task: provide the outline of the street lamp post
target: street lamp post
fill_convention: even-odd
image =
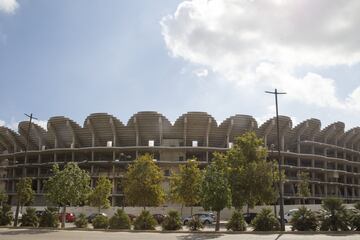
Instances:
[[[28,117],[29,117],[29,121],[27,134],[25,147],[24,158],[24,163],[22,167],[21,180],[25,175],[25,165],[27,162],[27,156],[29,140],[30,135],[31,125],[33,119],[38,120],[38,119],[34,117],[32,113],[30,115],[26,114],[24,115]],[[20,202],[19,195],[17,195],[17,202],[16,209],[15,213],[14,226],[17,227],[18,221],[19,210],[20,206]]]
[[[274,171],[275,173],[274,167],[272,168],[273,182],[274,188],[276,188],[275,174]],[[276,205],[277,205],[278,198],[276,196],[276,201],[274,203],[274,213],[276,217],[277,215],[277,209]],[[275,147],[274,143],[273,145],[272,143],[270,147],[271,155],[271,160],[272,162],[273,155],[273,151]]]
[[[280,217],[281,231],[285,231],[284,216],[284,204],[283,193],[282,172],[281,154],[280,149],[280,135],[279,124],[278,105],[278,100],[277,96],[279,95],[286,94],[285,92],[278,92],[276,88],[274,92],[268,91],[266,91],[266,93],[275,95],[276,112],[277,132],[277,144],[278,156],[279,176],[279,193],[280,207],[279,211]]]

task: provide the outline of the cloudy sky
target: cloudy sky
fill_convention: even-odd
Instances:
[[[308,118],[319,118],[323,127],[335,121],[343,121],[348,129],[360,125],[360,16],[360,0],[303,0],[299,1],[281,0],[169,0],[165,1],[71,0],[54,1],[42,0],[0,0],[0,125],[16,128],[18,122],[26,119],[22,113],[33,113],[41,120],[40,124],[46,125],[46,120],[53,116],[68,116],[82,125],[87,115],[96,112],[106,112],[116,116],[125,123],[137,111],[158,111],[173,121],[182,114],[189,111],[206,111],[219,122],[234,114],[252,114],[260,123],[274,115],[274,98],[263,91],[277,88],[288,93],[280,97],[280,114],[290,116],[294,125]]]

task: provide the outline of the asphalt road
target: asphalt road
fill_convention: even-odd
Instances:
[[[306,234],[302,235],[298,234],[285,234],[281,235],[277,234],[212,234],[199,233],[201,234],[191,233],[150,233],[128,232],[118,232],[96,231],[85,231],[71,230],[71,231],[35,229],[16,229],[0,228],[0,240],[49,240],[47,239],[55,240],[73,239],[80,240],[93,240],[97,239],[116,240],[122,239],[123,240],[140,240],[144,239],[149,240],[205,240],[209,239],[224,240],[289,240],[314,240],[312,239],[321,240],[335,239],[346,240],[360,240],[360,234],[344,235],[346,234],[318,234],[314,235]]]

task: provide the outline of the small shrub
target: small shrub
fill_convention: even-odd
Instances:
[[[112,229],[129,229],[131,228],[131,224],[130,220],[128,216],[122,209],[118,209],[116,213],[110,218],[109,223],[109,228]]]
[[[226,228],[227,230],[238,231],[246,231],[246,223],[242,213],[239,211],[235,211],[232,215],[230,221],[226,224]]]
[[[355,208],[352,213],[351,216],[350,220],[351,224],[351,229],[356,231],[360,231],[360,202],[357,202],[354,206]]]
[[[58,209],[57,208],[49,207],[47,208],[46,208],[44,213],[42,214],[40,218],[39,225],[41,227],[50,227],[57,228],[59,225]]]
[[[162,229],[165,230],[178,230],[182,228],[182,224],[179,213],[176,211],[169,211],[167,216],[164,219],[162,223]]]
[[[154,218],[150,213],[149,211],[143,210],[139,216],[135,219],[134,224],[134,229],[137,230],[154,230],[156,225],[157,225],[157,221]]]
[[[7,204],[3,204],[2,208],[0,210],[0,226],[3,226],[10,225],[13,219],[13,218],[11,210],[11,206]]]
[[[39,223],[39,220],[35,212],[36,210],[37,209],[28,207],[26,210],[26,214],[25,212],[22,216],[21,222],[21,226],[24,226],[37,227]]]
[[[191,231],[197,231],[204,228],[204,226],[198,217],[191,217],[193,218],[189,221],[188,226],[189,227]]]
[[[75,222],[75,226],[78,228],[87,228],[88,224],[88,221],[85,215],[86,214],[80,213],[78,217],[76,218]]]
[[[316,231],[316,230],[318,226],[318,221],[314,212],[304,206],[301,206],[298,211],[295,212],[290,222],[292,226],[292,231],[296,230],[299,231]]]
[[[93,219],[92,224],[95,230],[96,229],[107,229],[109,226],[109,218],[106,216],[100,215],[98,215]]]
[[[254,228],[254,231],[275,231],[280,230],[280,224],[277,218],[275,217],[270,208],[263,208],[260,212],[253,220],[250,225]]]
[[[351,224],[350,221],[350,216],[348,212],[343,204],[341,199],[332,198],[328,198],[323,201],[322,209],[322,213],[320,217],[321,224],[320,226],[320,230],[323,231],[348,231]]]

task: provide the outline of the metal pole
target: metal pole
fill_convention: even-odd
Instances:
[[[30,118],[28,126],[27,136],[26,140],[24,156],[24,163],[22,167],[21,181],[26,174],[25,169],[26,171],[25,164],[27,164],[27,156],[29,140],[30,131],[31,127],[32,119],[34,119],[39,120],[33,116],[32,112],[30,115],[26,114],[25,115]],[[18,221],[18,217],[20,205],[20,200],[18,194],[17,197],[17,202],[15,216],[14,222],[14,226],[17,227]]]
[[[280,94],[285,94],[287,93],[279,92],[278,92],[276,88],[274,92],[265,91],[267,92],[265,93],[274,94],[275,96],[276,111],[277,133],[277,141],[278,159],[279,177],[279,190],[280,210],[279,208],[280,219],[281,231],[285,231],[284,214],[284,204],[283,193],[282,172],[281,154],[280,143],[280,135],[279,124],[278,105],[278,100],[277,95]]]

